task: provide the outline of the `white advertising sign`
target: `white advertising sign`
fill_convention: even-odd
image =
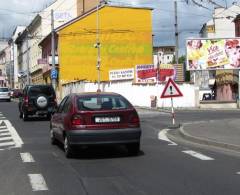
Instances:
[[[130,68],[132,69],[125,69],[113,70],[109,71],[109,78],[111,81],[118,80],[129,80],[134,79],[134,68]]]

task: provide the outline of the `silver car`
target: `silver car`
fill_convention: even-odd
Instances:
[[[5,87],[0,87],[0,100],[6,100],[10,102],[11,101],[10,92],[9,88]]]

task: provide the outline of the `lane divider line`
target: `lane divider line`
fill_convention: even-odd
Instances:
[[[212,158],[197,152],[190,150],[186,150],[188,151],[182,151],[182,152],[190,155],[201,160],[215,160]]]
[[[24,163],[36,162],[35,161],[33,157],[30,153],[20,153],[21,158]]]
[[[168,146],[169,145],[173,145],[176,146],[177,144],[168,139],[167,135],[166,137],[167,132],[171,129],[165,129],[161,130],[158,134],[158,139],[161,140],[169,142]]]
[[[40,174],[28,174],[28,175],[30,182],[30,183],[32,187],[32,191],[44,191],[48,190],[47,184],[46,183],[42,175]]]

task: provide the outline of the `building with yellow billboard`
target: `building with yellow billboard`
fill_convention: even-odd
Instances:
[[[93,9],[63,25],[56,29],[58,36],[59,75],[59,84],[61,85],[72,82],[84,80],[91,82],[96,82],[98,79],[98,74],[97,67],[98,55],[100,58],[100,81],[109,81],[109,71],[134,68],[139,64],[153,64],[152,45],[152,9],[148,8],[125,7],[119,6],[111,6],[106,4]],[[97,38],[99,35],[100,50],[96,49]]]

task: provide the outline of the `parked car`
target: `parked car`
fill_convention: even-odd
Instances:
[[[123,144],[127,146],[128,151],[132,154],[137,155],[140,149],[140,143],[141,131],[139,117],[137,112],[130,102],[122,96],[115,93],[93,92],[89,93],[71,94],[63,99],[51,119],[50,126],[51,143],[55,144],[57,140],[64,144],[64,148],[66,157],[71,157],[73,153],[73,146],[83,146],[107,144]]]
[[[19,98],[19,106],[20,118],[23,118],[24,121],[28,120],[29,116],[32,115],[41,116],[45,116],[49,119],[50,119],[52,114],[56,108],[57,106],[56,95],[52,85],[28,85],[23,89],[23,93],[21,98]]]
[[[21,90],[23,89],[13,89],[12,92],[12,98],[20,98],[18,97],[22,96],[23,91]]]
[[[5,100],[10,102],[11,100],[10,92],[9,88],[5,87],[0,87],[0,100]]]

